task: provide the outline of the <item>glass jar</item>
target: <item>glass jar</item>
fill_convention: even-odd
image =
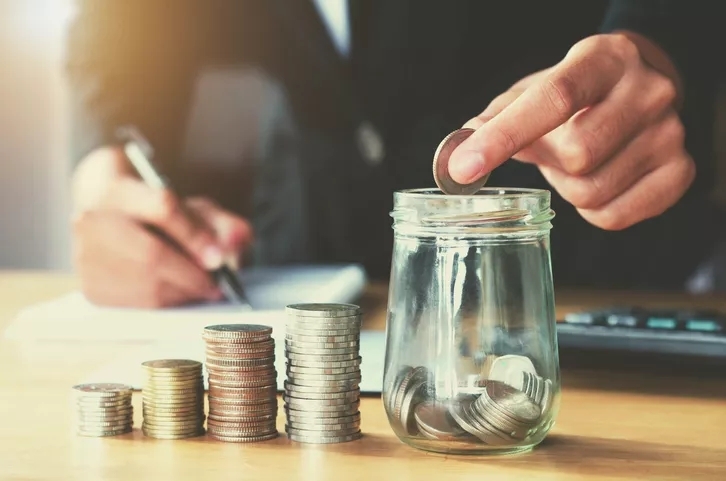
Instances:
[[[473,196],[449,196],[436,189],[405,190],[394,193],[393,226],[395,235],[388,303],[384,381],[382,397],[391,427],[402,442],[427,451],[464,454],[509,453],[529,450],[542,441],[554,423],[560,401],[560,375],[549,242],[549,233],[554,212],[550,209],[550,193],[546,190],[485,188]]]

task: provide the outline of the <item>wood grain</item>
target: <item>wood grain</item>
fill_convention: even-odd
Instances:
[[[506,457],[455,457],[423,453],[401,444],[389,429],[379,397],[365,398],[362,405],[364,440],[333,446],[309,446],[292,443],[283,437],[270,442],[247,445],[224,444],[202,437],[184,441],[161,441],[145,439],[137,429],[131,434],[110,439],[77,438],[73,433],[70,387],[84,375],[131,346],[105,345],[23,345],[0,340],[0,480],[62,479],[67,480],[182,480],[217,479],[354,480],[393,479],[400,481],[425,479],[544,480],[614,480],[631,479],[676,480],[726,480],[726,376],[722,368],[659,368],[642,359],[637,367],[624,362],[593,362],[594,355],[579,356],[563,353],[563,400],[557,424],[545,442],[531,453]],[[22,306],[62,294],[78,286],[74,278],[65,275],[27,272],[0,272],[0,329],[4,327]],[[558,293],[558,315],[573,309],[627,302],[653,306],[684,305],[724,309],[724,298],[691,298],[671,293]],[[385,325],[385,286],[372,286],[361,301],[367,312],[366,329],[382,329]],[[136,426],[140,425],[140,398],[135,394]],[[277,429],[284,429],[284,416],[281,410]]]

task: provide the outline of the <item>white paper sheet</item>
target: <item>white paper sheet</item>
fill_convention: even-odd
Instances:
[[[356,265],[336,266],[293,266],[251,269],[246,270],[240,275],[255,310],[246,311],[230,304],[211,304],[156,310],[109,308],[96,306],[87,301],[79,291],[21,310],[4,333],[5,338],[19,342],[53,341],[55,352],[67,342],[67,356],[74,356],[80,343],[111,342],[121,344],[140,342],[145,346],[133,348],[124,355],[101,367],[90,376],[79,381],[125,382],[139,388],[141,380],[140,363],[146,360],[164,358],[186,358],[204,361],[204,345],[201,335],[204,327],[213,324],[254,323],[272,326],[277,349],[276,366],[280,388],[285,375],[284,354],[285,306],[292,303],[315,302],[354,302],[362,294],[366,281],[363,269]],[[385,338],[383,332],[365,332],[361,334],[362,378],[361,390],[367,392],[381,392]]]

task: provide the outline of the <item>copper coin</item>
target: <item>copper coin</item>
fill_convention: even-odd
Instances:
[[[434,179],[437,185],[445,194],[452,195],[472,195],[479,191],[486,183],[490,175],[489,173],[471,184],[461,184],[454,181],[449,174],[449,159],[454,150],[465,140],[476,131],[470,128],[464,128],[455,131],[446,136],[439,145],[434,155],[433,166],[433,173]]]

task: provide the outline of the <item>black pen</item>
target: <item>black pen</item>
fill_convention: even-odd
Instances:
[[[118,136],[124,143],[124,150],[127,157],[143,181],[151,187],[161,189],[171,189],[169,182],[158,173],[150,159],[153,153],[151,145],[141,134],[138,129],[132,126],[124,126],[118,130]],[[251,309],[251,305],[247,297],[243,287],[234,271],[224,263],[223,266],[208,272],[222,291],[228,301]]]

